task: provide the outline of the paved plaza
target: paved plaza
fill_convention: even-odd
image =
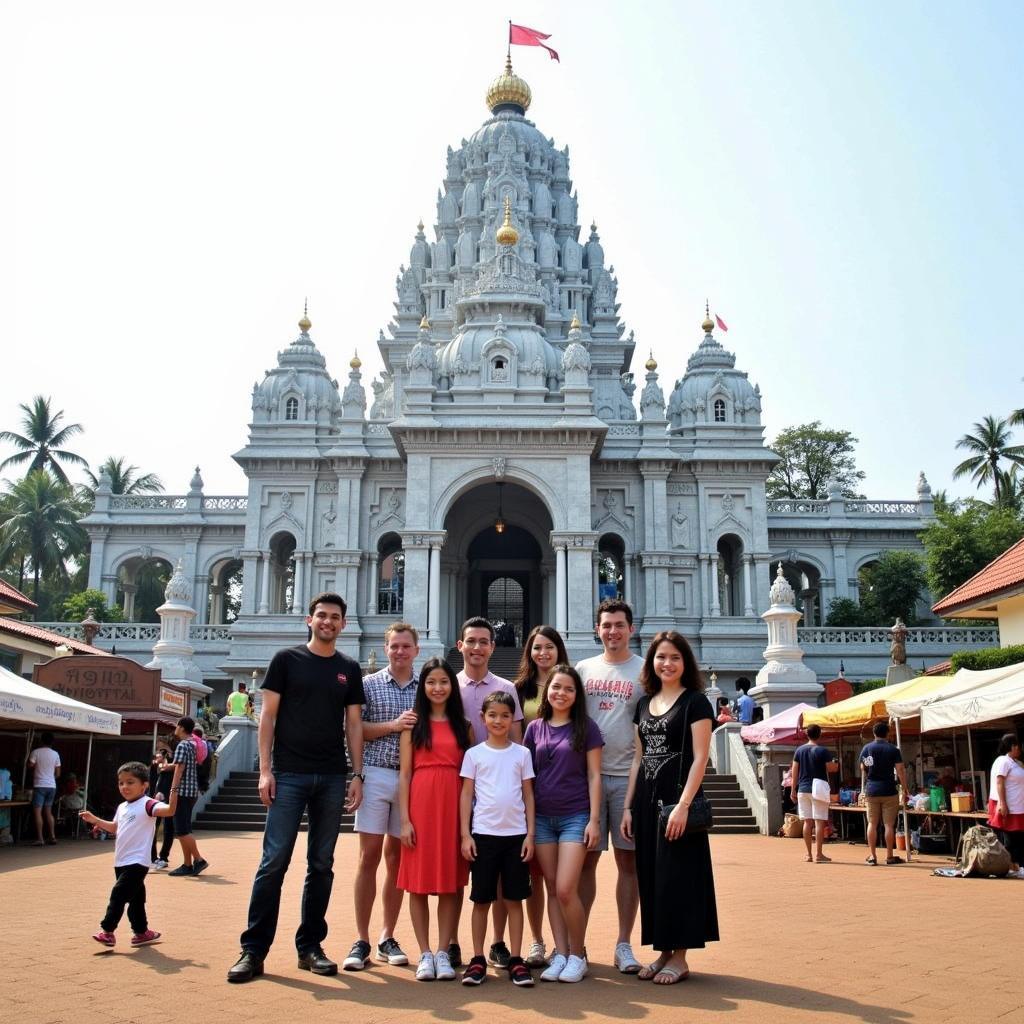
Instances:
[[[225,972],[234,960],[261,838],[257,833],[199,833],[200,845],[212,867],[200,878],[172,878],[157,872],[148,882],[151,926],[165,933],[162,944],[132,951],[127,921],[123,921],[116,951],[105,951],[92,941],[112,880],[113,842],[65,842],[56,848],[0,848],[2,1019],[20,1024],[194,1024],[198,1021],[337,1023],[524,1021],[702,1021],[871,1022],[877,1024],[999,1021],[1012,1019],[1024,1006],[1019,980],[1022,952],[1018,909],[1024,896],[1024,881],[940,879],[929,872],[945,859],[929,858],[900,867],[866,867],[863,846],[830,845],[831,865],[805,865],[800,842],[751,836],[718,836],[712,840],[723,941],[691,956],[692,978],[681,985],[662,988],[617,974],[609,964],[614,937],[614,904],[605,896],[596,909],[587,942],[594,960],[590,977],[578,985],[544,984],[522,991],[495,974],[478,990],[451,983],[416,983],[411,967],[374,966],[363,973],[322,978],[298,971],[290,942],[297,920],[304,848],[301,835],[283,901],[278,943],[267,960],[267,976],[244,986],[226,985]],[[340,836],[327,953],[340,960],[354,937],[350,894],[358,840]],[[398,935],[408,953],[416,953],[408,916],[403,912]],[[606,856],[599,880],[601,894],[613,893],[613,866]],[[464,949],[469,941],[468,919],[461,930]]]

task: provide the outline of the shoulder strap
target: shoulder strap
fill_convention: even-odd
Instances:
[[[685,762],[685,748],[688,741],[690,742],[692,755],[693,744],[689,726],[690,708],[694,691],[687,691],[682,699],[686,700],[684,712],[683,737],[679,764],[678,783],[679,795],[681,796],[685,783],[683,776],[683,770]]]

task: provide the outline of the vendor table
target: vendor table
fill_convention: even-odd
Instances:
[[[900,807],[900,813],[922,818],[929,816],[936,818],[951,819],[950,826],[956,826],[955,832],[951,831],[949,837],[951,841],[951,850],[955,855],[956,845],[965,827],[965,820],[970,820],[973,824],[987,821],[987,813],[981,812],[958,812],[919,810]],[[830,804],[830,811],[839,812],[840,816],[837,821],[841,838],[846,839],[847,835],[846,819],[843,814],[858,814],[866,817],[866,807],[859,805],[846,806],[835,804]]]
[[[28,807],[32,804],[30,800],[0,800],[0,810],[8,809],[12,811],[12,816],[10,832],[12,838],[16,843],[19,833],[19,828],[15,822],[15,816],[14,812]]]

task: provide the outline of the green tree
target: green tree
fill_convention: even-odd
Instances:
[[[856,600],[846,597],[839,597],[831,600],[829,604],[825,625],[831,627],[857,627],[866,625],[860,605]]]
[[[972,453],[952,470],[954,479],[970,476],[977,487],[989,484],[993,485],[996,504],[1001,504],[1003,487],[1002,461],[1017,465],[1024,466],[1024,445],[1010,445],[1011,431],[1008,421],[991,416],[987,416],[973,425],[974,432],[963,435],[955,445],[959,449]]]
[[[787,428],[780,433],[771,446],[780,459],[767,478],[766,493],[769,498],[819,499],[827,497],[829,480],[837,480],[845,497],[858,497],[857,487],[866,475],[856,468],[854,450],[857,440],[849,431],[824,428],[819,420]]]
[[[63,607],[63,612],[65,621],[78,622],[84,620],[91,609],[96,620],[100,622],[120,622],[124,619],[120,608],[108,606],[105,592],[95,588],[89,588],[70,595],[65,601]]]
[[[937,601],[969,579],[1024,535],[1024,522],[1012,509],[999,506],[992,507],[976,501],[970,500],[942,507],[936,506],[936,519],[920,534],[924,545],[928,586]]]
[[[148,623],[159,622],[159,616],[155,610],[165,602],[165,591],[172,572],[171,566],[162,560],[155,560],[146,563],[139,569],[135,580],[137,588],[134,604],[134,621]]]
[[[862,615],[871,621],[864,623],[871,625],[891,625],[898,616],[907,624],[913,624],[917,621],[916,606],[926,587],[925,561],[914,551],[888,550],[884,552],[878,560],[865,569],[861,576],[860,601]]]
[[[82,486],[82,492],[91,504],[95,504],[95,491],[99,484],[99,479],[105,469],[110,482],[111,493],[126,495],[159,492],[163,490],[163,484],[159,476],[153,473],[140,474],[137,466],[131,464],[126,466],[124,457],[108,456],[95,475],[88,467],[85,471],[88,483]]]
[[[28,473],[48,469],[58,481],[64,484],[69,483],[61,463],[87,466],[86,460],[78,454],[65,450],[63,446],[73,437],[83,432],[82,426],[76,423],[60,426],[65,412],[51,413],[51,398],[36,395],[31,405],[21,404],[23,434],[10,431],[0,431],[0,440],[14,445],[20,451],[0,463],[0,471],[9,465],[18,466],[28,462]]]
[[[0,549],[25,551],[33,577],[33,598],[38,604],[40,581],[44,575],[67,580],[67,561],[81,555],[87,544],[87,535],[77,521],[83,513],[82,503],[69,484],[56,479],[47,470],[33,470],[23,479],[12,484],[8,482],[8,489],[3,506],[4,519],[0,525]]]

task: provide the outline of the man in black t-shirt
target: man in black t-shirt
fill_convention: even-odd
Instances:
[[[364,697],[359,664],[336,650],[337,637],[345,625],[346,601],[335,593],[322,593],[311,601],[306,622],[312,636],[305,645],[280,651],[272,659],[262,686],[263,704],[259,725],[260,799],[268,809],[261,861],[253,884],[247,927],[241,937],[241,958],[228,970],[228,982],[246,982],[263,973],[263,963],[275,936],[283,881],[304,812],[308,814],[307,869],[302,900],[302,919],[296,935],[299,968],[325,975],[337,973],[337,965],[323,952],[322,943],[327,934],[326,914],[332,888],[334,851],[343,810],[355,811],[362,799],[362,734],[361,707]],[[354,774],[346,796],[346,734]]]
[[[884,823],[887,864],[897,864],[903,861],[895,853],[895,829],[901,798],[896,782],[898,774],[904,799],[907,788],[905,769],[900,748],[888,741],[889,726],[887,721],[880,721],[873,726],[874,740],[863,747],[859,758],[861,770],[862,786],[867,812],[867,842],[869,849],[868,864],[876,864],[877,829],[880,822]]]

